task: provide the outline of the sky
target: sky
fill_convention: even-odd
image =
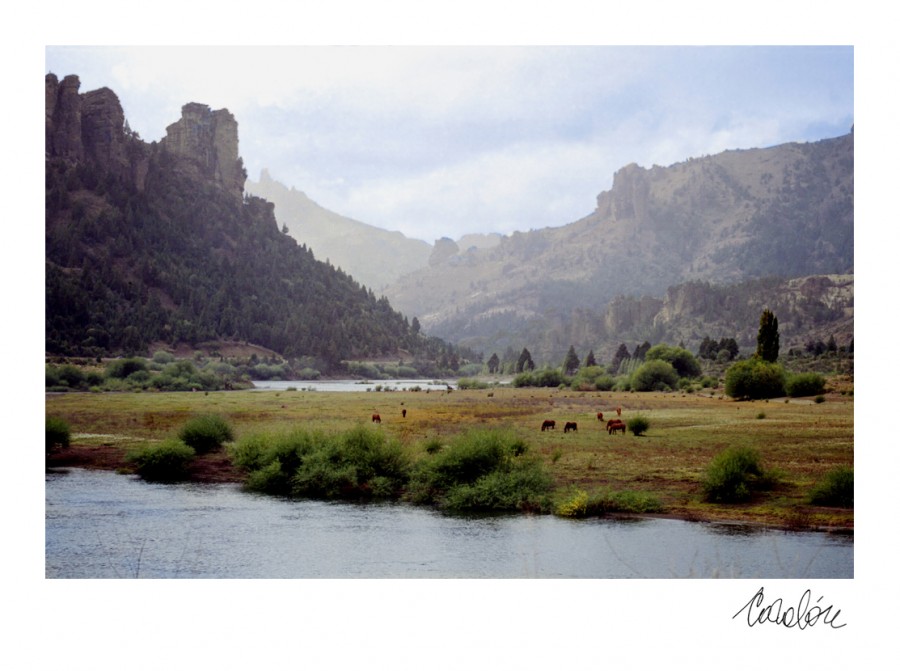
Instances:
[[[631,162],[647,168],[720,152],[833,137],[847,133],[854,123],[854,46],[330,46],[48,46],[45,51],[45,72],[79,75],[82,92],[108,86],[118,95],[130,126],[146,141],[160,140],[188,101],[230,110],[238,122],[239,151],[252,181],[266,168],[274,180],[301,191],[325,208],[360,221],[426,241],[472,233],[508,233],[570,223],[592,212],[598,193],[611,188],[615,171]]]

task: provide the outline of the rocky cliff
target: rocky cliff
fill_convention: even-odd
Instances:
[[[684,161],[667,167],[627,165],[615,173],[612,189],[598,195],[594,211],[572,224],[505,236],[496,247],[444,255],[427,269],[410,274],[386,289],[385,294],[401,311],[418,317],[424,328],[435,335],[477,347],[528,346],[533,354],[545,351],[552,357],[560,346],[601,347],[601,341],[615,341],[634,331],[627,324],[640,324],[638,331],[653,338],[685,332],[687,327],[675,327],[674,315],[693,302],[684,295],[668,296],[669,289],[698,282],[723,287],[771,277],[784,279],[817,276],[853,275],[853,228],[854,142],[851,134],[811,143],[792,143],[764,149],[737,150]],[[663,315],[657,319],[653,301],[670,301]],[[564,342],[580,334],[588,334],[584,340]],[[723,306],[713,302],[708,317]],[[511,329],[522,335],[512,340]],[[698,318],[696,332],[704,325]]]
[[[242,197],[247,176],[241,159],[238,154],[238,125],[233,115],[225,109],[213,111],[209,106],[198,103],[188,103],[182,107],[182,118],[166,128],[166,136],[160,141],[163,147],[190,162],[201,176],[218,184],[226,191],[238,198]]]

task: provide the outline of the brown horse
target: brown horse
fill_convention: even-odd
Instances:
[[[626,424],[621,420],[616,419],[614,420],[609,420],[607,424],[607,432],[611,435],[620,430],[624,435],[626,431]]]
[[[541,427],[541,431],[549,430],[550,429],[555,429],[556,424],[554,420],[544,420]]]
[[[381,423],[381,419],[380,415],[376,413],[377,414],[373,414],[371,419],[373,423]]]
[[[566,433],[570,431],[577,431],[577,423],[575,422],[566,422],[565,426],[564,427],[564,433]]]
[[[597,419],[602,422],[603,420],[603,412],[598,412],[597,415]]]
[[[616,410],[617,416],[621,416],[622,411],[621,407],[617,407]]]

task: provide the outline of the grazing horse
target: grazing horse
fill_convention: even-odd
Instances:
[[[597,419],[602,422],[603,420],[603,412],[598,412],[597,415]]]
[[[575,422],[566,422],[565,426],[564,427],[564,433],[566,433],[570,431],[577,431],[577,423]]]
[[[626,429],[626,424],[621,420],[616,419],[612,420],[609,420],[607,424],[607,430],[610,435],[614,434],[615,432],[620,431],[625,435]]]
[[[544,431],[550,429],[555,429],[556,424],[554,420],[544,420],[541,427],[541,431]]]
[[[376,413],[377,414],[373,414],[371,420],[375,423],[381,423],[381,419],[380,415]]]
[[[405,418],[407,414],[407,410],[405,409],[406,408],[402,409],[402,417]]]
[[[617,416],[621,416],[622,411],[621,407],[617,407],[616,410]]]

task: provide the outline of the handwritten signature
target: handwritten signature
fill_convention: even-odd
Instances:
[[[785,607],[782,598],[777,598],[768,605],[764,605],[764,588],[760,587],[756,594],[731,618],[734,619],[746,611],[747,621],[748,626],[752,627],[758,624],[773,623],[789,628],[805,629],[821,622],[835,629],[846,626],[846,623],[836,623],[837,619],[841,612],[839,609],[833,611],[834,605],[825,606],[819,605],[824,597],[820,597],[811,605],[812,595],[808,588],[800,598],[796,607],[792,606]]]

